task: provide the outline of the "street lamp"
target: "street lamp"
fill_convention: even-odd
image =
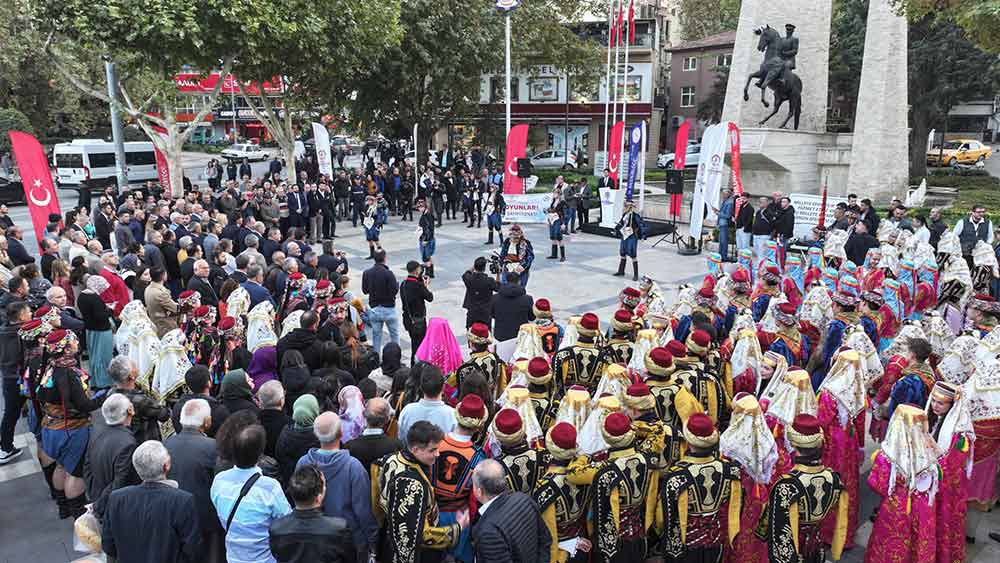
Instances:
[[[511,19],[511,13],[521,4],[521,0],[495,0],[495,7],[504,14],[505,20],[505,64],[506,70],[505,93],[506,117],[506,135],[509,135],[511,127]]]

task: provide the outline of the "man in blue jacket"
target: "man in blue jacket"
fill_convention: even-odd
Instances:
[[[274,300],[268,290],[264,288],[262,284],[264,278],[263,271],[258,264],[249,264],[246,270],[248,280],[240,285],[246,290],[250,298],[250,310],[261,302],[268,301],[275,305]]]
[[[341,449],[342,430],[340,417],[336,413],[326,412],[316,418],[313,425],[314,432],[320,443],[320,448],[312,448],[299,460],[296,469],[308,464],[314,464],[323,474],[326,481],[326,493],[322,503],[323,514],[330,517],[337,517],[346,520],[359,554],[367,554],[369,547],[375,548],[378,537],[378,525],[373,514],[371,504],[371,487],[368,473],[358,460],[352,457],[348,451]]]

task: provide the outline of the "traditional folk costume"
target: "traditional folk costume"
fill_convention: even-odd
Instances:
[[[745,311],[752,311],[750,296],[750,280],[749,275],[744,268],[738,268],[730,277],[730,285],[731,293],[727,296],[729,303],[724,312],[723,331],[719,336],[720,339],[724,339],[730,336],[737,317]]]
[[[585,458],[575,463],[577,452],[576,437],[577,433],[573,425],[567,422],[560,422],[551,428],[546,437],[546,447],[550,460],[544,475],[539,480],[533,495],[545,524],[551,536],[550,559],[551,563],[565,563],[569,561],[586,561],[586,554],[579,554],[574,558],[570,558],[569,553],[560,549],[559,543],[572,541],[586,534],[585,520],[590,502],[590,484],[593,479],[594,469],[586,464]]]
[[[673,435],[679,435],[679,431],[690,416],[696,413],[703,412],[702,406],[681,381],[674,376],[675,367],[672,354],[665,348],[659,347],[651,350],[646,358],[646,383],[655,402],[654,409],[658,419],[674,429]]]
[[[524,236],[522,228],[516,223],[510,228],[509,236],[501,242],[500,255],[506,265],[501,276],[502,281],[506,282],[506,267],[511,267],[516,270],[520,268],[520,285],[526,288],[534,256],[532,244]]]
[[[635,209],[632,200],[625,200],[623,214],[614,228],[615,232],[621,237],[621,241],[619,250],[620,260],[618,271],[613,275],[618,276],[624,276],[627,258],[631,258],[633,267],[633,281],[639,281],[637,253],[639,238],[645,239],[646,228],[641,216]]]
[[[293,272],[287,276],[282,302],[279,310],[281,319],[285,319],[291,315],[293,311],[308,311],[311,307],[309,301],[303,291],[306,283],[306,277],[300,272]]]
[[[547,211],[547,219],[549,227],[549,237],[551,245],[551,254],[546,258],[551,259],[557,259],[561,262],[565,262],[565,248],[563,240],[563,226],[567,224],[566,215],[566,203],[561,199],[557,192],[554,196]]]
[[[514,348],[509,360],[516,365],[516,361],[525,360],[540,356],[547,356],[543,348],[538,325],[533,322],[527,322],[520,325],[516,338]]]
[[[650,315],[665,315],[667,308],[665,297],[661,288],[652,279],[647,276],[641,276],[640,281],[639,294],[640,292],[639,302],[635,309],[637,315],[648,319]]]
[[[136,367],[138,371],[136,382],[142,388],[148,391],[151,386],[151,378],[160,355],[161,342],[142,302],[137,300],[126,304],[119,317],[122,323],[115,335],[115,344],[118,354],[128,357]]]
[[[874,455],[872,469],[867,482],[883,499],[865,553],[865,563],[926,562],[935,560],[936,548],[936,512],[932,505],[939,486],[939,451],[935,442],[928,433],[927,415],[923,410],[912,405],[901,405],[895,412],[880,450]]]
[[[978,362],[972,375],[964,384],[961,391],[965,397],[969,397],[969,407],[976,439],[973,455],[972,473],[969,480],[968,493],[970,506],[973,510],[968,513],[970,524],[979,520],[982,511],[988,510],[997,500],[996,476],[1000,462],[1000,362],[995,358],[990,358],[985,361]]]
[[[721,455],[739,464],[744,494],[740,516],[740,530],[732,544],[732,549],[726,551],[725,561],[755,563],[768,563],[767,545],[754,535],[754,529],[767,503],[772,482],[779,473],[775,472],[779,459],[779,451],[774,437],[771,433],[757,399],[752,394],[744,394],[733,404],[733,413],[729,427],[720,435],[719,450]]]
[[[662,474],[679,459],[680,449],[680,440],[675,438],[674,429],[658,418],[656,411],[656,402],[647,383],[638,382],[629,386],[625,393],[624,402],[625,407],[630,410],[630,416],[632,420],[632,428],[636,436],[635,449],[647,456],[650,468]]]
[[[188,319],[192,311],[201,305],[201,297],[200,293],[192,290],[185,290],[180,293],[178,297],[178,312],[179,318],[178,327],[186,331]]]
[[[737,318],[730,336],[720,348],[723,372],[722,379],[727,383],[731,382],[732,387],[726,391],[733,396],[741,392],[745,392],[757,395],[763,388],[761,384],[761,363],[763,355],[760,346],[755,325],[749,310],[743,310]]]
[[[752,309],[755,322],[760,322],[763,318],[768,308],[771,299],[781,293],[780,285],[781,279],[781,272],[776,264],[770,263],[765,266],[760,275],[760,280],[751,297]]]
[[[508,384],[508,368],[501,358],[494,352],[489,350],[492,339],[489,327],[482,323],[475,323],[469,328],[468,339],[471,350],[470,359],[461,365],[448,378],[447,384],[457,391],[461,389],[462,382],[470,373],[478,373],[484,377],[491,391],[493,400],[499,397]]]
[[[965,522],[967,513],[968,483],[972,467],[972,444],[976,440],[967,400],[957,386],[940,381],[935,384],[926,407],[931,437],[936,440],[940,455],[938,460],[941,470],[941,480],[934,503],[937,527],[936,563],[960,563],[966,560]],[[946,413],[939,415],[935,412],[935,403],[949,408]]]
[[[766,411],[769,402],[773,400],[777,392],[784,384],[784,377],[788,370],[787,362],[783,356],[774,352],[768,351],[763,354],[761,360],[759,391],[755,394]]]
[[[646,358],[649,352],[654,348],[658,346],[659,335],[654,328],[637,330],[631,356],[629,363],[626,365],[630,379],[635,380],[645,376],[646,372]]]
[[[854,309],[857,303],[857,297],[849,293],[839,292],[833,295],[833,300],[840,308],[828,326],[823,341],[822,364],[812,374],[813,385],[817,390],[823,382],[825,377],[832,367],[834,357],[841,346],[847,328],[858,323],[858,316]]]
[[[236,287],[226,301],[226,315],[234,317],[244,323],[243,326],[246,326],[246,316],[249,312],[250,298],[248,292],[242,287]]]
[[[690,450],[671,468],[662,481],[659,497],[663,528],[661,550],[669,560],[681,563],[717,563],[721,561],[724,543],[732,544],[739,531],[742,500],[740,481],[740,468],[735,462],[721,459],[716,449],[720,436],[709,417],[701,413],[690,416],[682,432]],[[724,522],[727,529],[723,536]]]
[[[656,493],[659,473],[652,468],[646,454],[636,451],[635,444],[636,434],[628,417],[622,413],[611,413],[604,419],[601,429],[604,439],[610,447],[607,461],[603,463],[594,476],[592,485],[593,499],[592,513],[594,536],[594,556],[596,561],[619,563],[641,561],[646,554],[646,530],[652,526],[655,513]]]
[[[263,301],[251,309],[247,316],[248,320],[246,340],[247,348],[251,354],[261,348],[267,346],[276,346],[278,338],[274,328],[274,309],[269,301]]]
[[[536,419],[543,431],[553,424],[558,406],[558,402],[555,397],[555,389],[552,383],[553,375],[548,362],[543,357],[536,357],[529,361],[527,369],[527,377],[529,396]]]
[[[788,441],[796,450],[795,465],[779,477],[772,487],[767,505],[758,524],[756,533],[767,545],[768,562],[773,563],[823,563],[827,560],[824,543],[820,536],[821,523],[830,518],[836,518],[836,534],[832,544],[831,557],[839,561],[846,536],[847,508],[850,500],[836,472],[822,463],[819,453],[823,446],[824,435],[819,421],[811,415],[799,413],[787,430]]]
[[[731,397],[726,389],[732,387],[731,382],[727,383],[721,381],[711,352],[711,336],[703,330],[694,330],[686,342],[686,349],[690,352],[687,357],[674,356],[674,361],[679,365],[675,375],[684,381],[693,395],[698,399],[705,411],[711,418],[714,424],[723,424],[728,421],[731,404]],[[716,351],[714,358],[719,358]]]
[[[535,301],[533,305],[533,311],[535,318],[534,323],[537,327],[538,333],[542,348],[545,353],[548,360],[552,359],[555,353],[559,350],[564,333],[563,327],[554,321],[551,305],[548,299],[541,298]]]
[[[407,450],[380,459],[372,468],[373,491],[378,490],[378,499],[373,505],[376,518],[384,523],[384,540],[381,545],[378,560],[394,563],[421,563],[443,561],[443,551],[457,545],[461,530],[457,523],[441,524],[433,487],[429,478],[430,468],[423,465]]]
[[[381,230],[387,219],[387,213],[384,205],[379,203],[375,196],[368,196],[366,199],[366,206],[364,214],[363,223],[365,234],[370,247],[374,248],[378,246],[371,243],[378,243]]]
[[[717,298],[713,288],[709,287],[702,287],[694,297],[695,305],[690,313],[701,312],[706,315],[718,334],[723,328],[725,319],[718,311],[716,307]],[[692,324],[691,314],[680,316],[673,330],[674,338],[682,342],[686,341],[690,335],[693,329]]]
[[[534,405],[531,400],[528,388],[520,384],[508,386],[498,401],[499,409],[512,409],[518,412],[523,424],[525,437],[530,448],[542,448],[544,437],[544,430],[535,416]],[[488,445],[487,453],[492,454],[500,450],[499,440],[492,433],[491,427],[491,439]],[[522,360],[518,363],[527,363]]]
[[[500,454],[497,460],[503,467],[508,485],[513,492],[520,492],[531,495],[539,478],[545,470],[548,461],[548,457],[545,451],[530,447],[526,437],[523,421],[517,410],[510,408],[504,408],[497,413],[492,424],[492,432],[500,444]]]
[[[584,424],[580,427],[578,443],[579,453],[588,456],[595,461],[606,461],[610,446],[604,437],[603,426],[604,422],[610,414],[622,412],[622,401],[616,396],[609,394],[605,394],[595,400]]]
[[[189,358],[192,363],[207,366],[211,372],[219,360],[221,349],[221,343],[216,328],[216,308],[206,305],[201,305],[192,311],[190,320],[187,324],[185,334],[189,350]]]
[[[881,311],[885,301],[881,294],[874,292],[870,292],[866,291],[861,294],[859,319],[864,331],[876,349],[879,349],[880,342],[881,326],[883,319]]]
[[[631,313],[625,309],[619,309],[615,314],[610,324],[611,334],[609,340],[600,350],[598,357],[598,372],[602,373],[608,366],[615,364],[628,365],[631,359],[636,327]]]
[[[153,374],[150,391],[154,399],[163,402],[173,399],[174,395],[178,395],[184,384],[184,378],[187,372],[193,365],[189,358],[187,347],[187,340],[181,329],[175,329],[165,334],[161,342],[160,354]]]
[[[472,494],[472,475],[476,465],[487,457],[483,450],[473,442],[471,434],[467,436],[456,432],[445,433],[445,435],[439,446],[439,456],[432,469],[431,481],[440,512],[439,517],[439,524],[446,525],[456,522],[458,513],[464,510],[475,513],[476,506]],[[480,432],[488,416],[488,412],[481,398],[473,393],[464,397],[456,409],[456,419],[459,427],[471,433]],[[463,529],[455,546],[448,550],[457,561],[472,563],[474,558],[469,529]]]
[[[224,349],[213,373],[213,378],[218,375],[217,383],[221,383],[222,377],[230,371],[238,369],[248,370],[253,356],[246,347],[244,340],[243,328],[241,322],[233,317],[227,316],[220,319],[218,326],[218,334],[224,343]]]
[[[485,212],[487,217],[488,233],[488,241],[485,243],[491,246],[494,242],[493,234],[495,230],[499,241],[501,244],[504,240],[502,232],[502,218],[506,210],[506,204],[502,192],[491,185],[489,195],[486,201]]]
[[[863,376],[860,354],[856,350],[847,349],[837,354],[833,366],[819,389],[817,417],[824,431],[823,463],[838,473],[850,500],[846,532],[846,548],[852,547],[858,523],[860,466],[861,462],[860,450],[864,443],[865,411],[868,406],[866,383]],[[828,517],[823,526],[823,540],[832,545],[837,529],[836,519]]]
[[[796,308],[789,302],[779,304],[773,315],[779,326],[767,350],[775,352],[783,356],[789,366],[805,366],[808,362],[812,349],[808,337],[803,334],[799,326],[799,322],[796,316]]]
[[[791,426],[798,415],[803,414],[815,417],[818,412],[818,404],[807,372],[803,370],[794,370],[785,374],[780,384],[776,385],[771,400],[761,402],[766,409],[765,419],[771,429],[777,443],[779,458],[777,470],[779,474],[790,470],[792,463],[793,446],[789,441],[787,429]]]
[[[582,316],[578,327],[579,339],[576,344],[559,350],[553,358],[553,371],[557,379],[556,383],[559,394],[565,389],[575,385],[580,385],[591,393],[595,391],[602,375],[598,369],[599,364],[598,357],[600,351],[595,342],[599,334],[599,321],[596,315],[592,313],[587,313]]]
[[[568,422],[575,428],[583,428],[590,412],[591,397],[585,387],[576,385],[569,388],[559,402],[555,420],[556,425],[560,422]]]
[[[429,211],[425,200],[417,200],[417,209],[420,214],[418,222],[418,247],[427,277],[434,278],[434,268],[433,259],[436,249],[435,226],[435,218],[432,212]]]

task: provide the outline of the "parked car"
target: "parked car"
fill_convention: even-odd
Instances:
[[[8,177],[0,175],[0,203],[5,204],[21,203],[25,201],[25,194],[20,179],[14,176]]]
[[[78,189],[84,185],[93,190],[102,190],[108,185],[116,184],[116,160],[114,144],[100,139],[74,139],[71,143],[57,143],[53,148],[52,163],[56,173],[55,180],[57,187]],[[156,162],[154,147],[152,142],[125,142],[124,147],[128,181],[137,183],[157,179]]]
[[[432,166],[438,166],[438,159],[437,152],[432,150],[428,150],[428,160]],[[404,160],[407,165],[414,166],[414,157],[415,151],[412,149],[405,153]]]
[[[938,145],[927,152],[927,166],[947,166],[956,167],[960,164],[975,164],[979,162],[983,162],[992,155],[992,148],[974,139],[957,139],[959,140],[946,141],[943,146]]]
[[[696,142],[692,142],[687,145],[686,149],[685,168],[695,168],[699,165],[700,148],[700,144]],[[663,153],[658,155],[657,162],[657,167],[661,169],[673,168],[675,159],[675,152]]]
[[[534,168],[560,168],[566,170],[577,168],[577,157],[575,151],[569,151],[568,155],[564,149],[556,149],[543,151],[536,154],[531,157],[531,163]]]
[[[235,144],[219,153],[222,158],[229,159],[241,160],[245,158],[251,161],[265,161],[269,159],[270,154],[258,145],[252,144]]]
[[[335,153],[339,150],[343,150],[348,155],[354,155],[354,148],[349,141],[348,137],[342,135],[338,135],[331,138],[331,150]]]

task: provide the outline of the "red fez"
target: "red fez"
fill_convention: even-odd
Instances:
[[[67,336],[67,329],[56,329],[49,334],[46,340],[48,344],[53,345],[58,343]]]
[[[711,299],[715,298],[715,293],[713,289],[706,287],[704,287],[699,290],[698,295],[703,298],[707,299]]]
[[[779,311],[787,315],[795,315],[797,311],[795,306],[789,302],[779,303],[778,307]]]
[[[329,289],[331,285],[329,279],[320,280],[316,283],[315,290],[317,291],[321,291]]]
[[[623,296],[628,297],[636,298],[640,298],[641,296],[640,292],[635,288],[630,286],[625,288],[622,292]]]
[[[542,298],[535,301],[535,307],[540,310],[545,311],[551,311],[551,307],[550,303],[548,299]]]
[[[700,329],[696,329],[691,335],[691,339],[697,346],[702,347],[708,347],[711,342],[711,337],[708,332]]]
[[[504,408],[495,416],[495,426],[498,431],[506,435],[512,435],[519,431],[522,427],[522,419],[517,410],[510,408]]]
[[[631,422],[627,415],[620,412],[615,412],[610,414],[605,418],[604,427],[605,432],[609,435],[615,437],[623,436],[631,430]]]
[[[219,330],[225,331],[230,330],[234,328],[236,324],[235,318],[230,316],[226,316],[219,321],[218,326]]]
[[[41,318],[47,314],[51,311],[51,307],[48,305],[44,305],[35,311],[34,318]]]
[[[486,414],[485,406],[482,399],[477,394],[470,394],[465,396],[459,404],[458,409],[458,413],[463,417],[480,419],[485,418]]]
[[[627,395],[631,397],[640,397],[649,396],[651,393],[649,386],[643,382],[634,383],[627,388]]]
[[[295,272],[291,274],[290,274],[288,278],[288,279],[292,280],[297,281],[304,279],[304,275],[300,272]]]
[[[597,316],[593,313],[585,313],[580,320],[580,326],[587,330],[594,331],[599,330],[599,320]]]
[[[179,299],[187,299],[193,296],[194,296],[195,292],[194,290],[185,290],[179,294]]]
[[[576,448],[577,431],[569,422],[561,422],[552,427],[549,433],[549,437],[555,446],[564,450],[571,450]]]
[[[810,436],[818,434],[822,432],[822,428],[817,418],[814,415],[802,413],[804,414],[799,414],[795,417],[792,425],[796,432],[804,436]]]
[[[195,317],[206,317],[209,313],[209,305],[200,305],[193,310],[192,315]]]
[[[658,366],[665,367],[670,367],[673,362],[673,355],[668,348],[660,347],[652,349],[649,353],[649,357],[652,362]],[[672,342],[676,342],[682,346],[684,345],[677,341],[670,341]]]
[[[738,268],[731,276],[731,281],[738,283],[749,283],[749,276],[746,270],[742,268]]]
[[[480,338],[489,338],[490,334],[489,327],[483,323],[473,323],[470,328],[470,333]]]
[[[547,360],[541,357],[535,357],[529,361],[528,368],[529,374],[536,377],[540,377],[549,374],[549,364]]]
[[[704,413],[695,413],[690,416],[687,421],[686,426],[689,432],[695,436],[703,438],[709,438],[715,431],[715,427],[710,417]]]
[[[632,319],[632,314],[628,311],[624,309],[620,309],[616,311],[614,316],[614,320],[620,323],[631,323]]]
[[[682,358],[688,356],[688,351],[687,347],[684,343],[677,340],[670,340],[666,346],[666,350],[675,358]]]

